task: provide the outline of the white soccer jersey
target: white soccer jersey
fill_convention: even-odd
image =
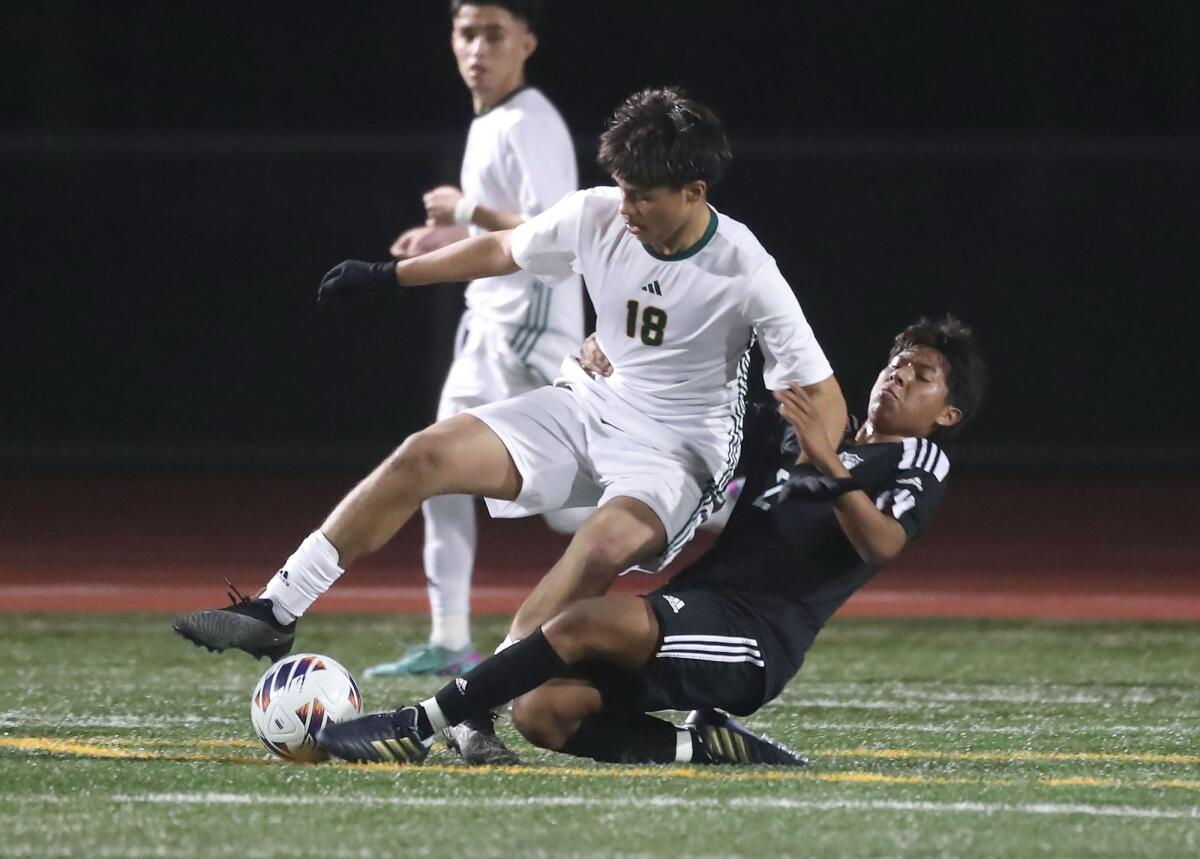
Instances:
[[[578,372],[569,374],[572,385],[586,385],[589,394],[609,406],[647,418],[680,437],[674,448],[699,455],[716,475],[736,461],[748,347],[756,334],[765,356],[764,378],[769,389],[782,389],[791,380],[807,386],[832,376],[832,370],[793,293],[773,259],[744,225],[713,210],[708,230],[695,246],[669,258],[658,254],[629,233],[619,212],[621,193],[618,188],[606,187],[578,191],[513,231],[512,255],[523,270],[551,279],[574,271],[583,275],[597,314],[597,336],[614,369],[610,377],[593,380]],[[667,443],[658,432],[655,443]]]
[[[540,213],[577,188],[577,171],[572,139],[564,122],[552,103],[538,90],[526,87],[517,91],[505,101],[478,115],[471,124],[459,180],[465,196],[487,207],[504,212],[517,212],[528,218]],[[529,272],[517,272],[511,275],[474,280],[466,290],[466,303],[474,317],[512,328],[512,349],[526,359],[544,332],[557,332],[577,343],[583,336],[582,292],[577,278],[572,277],[564,289],[547,290]],[[473,224],[470,229],[473,236],[487,232]]]

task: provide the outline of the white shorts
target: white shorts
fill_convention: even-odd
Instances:
[[[629,414],[600,413],[598,406],[566,385],[540,388],[509,400],[469,409],[469,413],[486,423],[504,443],[522,477],[522,488],[516,500],[485,499],[490,513],[496,518],[517,518],[566,507],[599,506],[618,496],[633,497],[649,506],[663,524],[669,541],[663,554],[642,569],[653,572],[667,565],[709,515],[719,494],[716,476],[678,456],[677,452],[648,439],[651,429]]]
[[[437,420],[444,420],[475,406],[501,401],[548,384],[555,375],[564,357],[575,352],[580,344],[563,334],[552,330],[541,332],[535,343],[529,343],[530,333],[524,329],[498,325],[468,311],[463,314],[456,334],[454,358],[444,383],[438,403]]]

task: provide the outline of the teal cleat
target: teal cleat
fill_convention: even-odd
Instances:
[[[441,646],[426,643],[410,646],[400,660],[376,665],[367,669],[364,674],[365,678],[378,677],[395,677],[436,675],[440,676],[459,675],[478,665],[482,659],[470,644],[459,650],[450,650]]]

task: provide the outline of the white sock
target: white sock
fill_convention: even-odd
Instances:
[[[424,711],[435,733],[443,730],[449,726],[448,721],[441,710],[434,696],[418,704]]]
[[[422,554],[426,578],[432,624],[430,643],[451,650],[460,650],[470,645],[471,637],[469,625],[471,577],[474,565],[477,539],[477,502],[472,496],[450,495],[432,498],[423,503],[421,509],[424,522],[424,544]]]
[[[281,622],[288,623],[280,614],[284,613],[294,618],[301,617],[317,598],[325,592],[345,572],[338,564],[338,551],[318,529],[308,536],[267,584],[263,596],[271,600],[276,610],[276,616]]]
[[[687,763],[692,761],[693,751],[693,732],[686,728],[679,728],[677,731],[677,743],[676,748],[675,761],[681,763]]]
[[[471,643],[470,630],[470,614],[449,614],[445,615],[435,612],[432,615],[432,629],[430,639],[431,644],[455,651],[464,649]]]

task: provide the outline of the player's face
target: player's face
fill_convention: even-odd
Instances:
[[[525,23],[500,6],[467,4],[461,7],[452,22],[451,44],[460,74],[475,99],[477,109],[487,109],[524,83],[524,64],[536,47],[536,38]]]
[[[868,418],[878,432],[890,435],[924,437],[940,426],[950,426],[962,418],[959,410],[947,404],[948,390],[944,358],[938,350],[923,346],[898,353],[879,374],[871,392],[868,408]]]
[[[654,246],[666,244],[687,224],[698,200],[703,202],[703,196],[689,185],[679,190],[664,186],[649,188],[635,186],[617,177],[613,177],[622,192],[620,212],[630,233],[641,242]]]

